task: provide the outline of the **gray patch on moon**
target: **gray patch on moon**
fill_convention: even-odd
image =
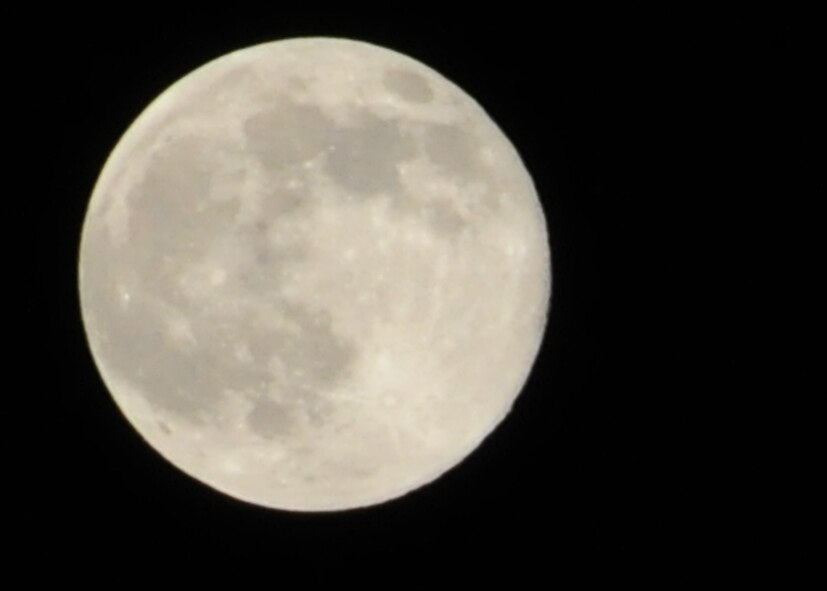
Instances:
[[[105,354],[106,366],[138,389],[151,404],[195,422],[201,422],[201,414],[219,401],[226,389],[254,388],[269,377],[265,372],[241,366],[223,349],[221,336],[202,319],[190,319],[195,341],[193,347],[183,350],[171,346],[168,328],[157,304],[153,304],[144,294],[134,294],[127,310],[121,310],[112,302],[96,302],[96,319],[105,330],[99,339],[106,344]]]
[[[332,150],[329,155],[326,170],[337,183],[350,190],[370,194],[382,192],[394,194],[401,189],[397,164],[416,154],[415,143],[403,135],[397,123],[381,119],[365,113],[360,119],[360,124],[354,128],[338,128]]]
[[[95,323],[105,328],[99,340],[106,345],[106,366],[135,386],[152,405],[185,418],[192,423],[200,423],[216,413],[224,396],[247,392],[262,396],[267,389],[275,389],[281,398],[297,398],[290,403],[309,409],[308,413],[317,411],[323,403],[324,393],[345,377],[356,356],[356,348],[333,333],[329,318],[323,314],[315,314],[298,305],[281,302],[272,304],[273,313],[286,317],[287,327],[262,326],[254,314],[242,312],[240,316],[222,319],[190,312],[189,320],[195,337],[192,346],[182,350],[171,346],[167,327],[156,306],[136,295],[127,310],[119,310],[113,302],[95,301]],[[277,357],[288,371],[275,377],[268,362]],[[251,355],[249,360],[239,359],[234,348],[239,343],[246,344]]]
[[[425,103],[429,102],[433,99],[434,95],[433,91],[425,78],[418,74],[409,70],[393,68],[386,71],[383,77],[383,82],[386,87],[398,96],[410,102],[417,103]]]
[[[278,169],[310,160],[326,150],[330,144],[334,129],[333,122],[317,107],[299,104],[286,99],[278,99],[272,108],[253,115],[244,122],[243,128],[249,147],[260,161],[269,169]]]
[[[240,250],[245,256],[233,261],[228,271],[228,283],[231,285],[237,281],[237,287],[242,294],[275,294],[279,293],[287,267],[306,258],[306,246],[298,239],[276,242],[271,236],[278,231],[272,229],[267,221],[263,219],[250,226],[240,226],[231,239],[241,246]]]
[[[349,367],[356,356],[356,350],[353,345],[345,342],[332,330],[330,315],[322,311],[314,312],[300,305],[284,300],[272,302],[273,316],[284,316],[284,328],[271,328],[258,326],[254,321],[249,322],[250,330],[245,337],[254,359],[266,362],[274,357],[279,358],[281,367],[290,368],[285,383],[285,393],[294,387],[306,388],[312,391],[322,391],[333,385],[346,374]]]
[[[480,162],[477,152],[477,148],[470,133],[454,126],[442,125],[431,125],[426,131],[424,143],[425,152],[433,163],[448,172],[464,178],[474,178],[480,176]]]
[[[424,209],[424,214],[426,221],[431,229],[438,235],[449,238],[453,237],[460,233],[469,223],[457,212],[455,207],[449,203],[442,201],[430,205]]]
[[[264,391],[276,382],[267,362],[275,355],[292,371],[279,379],[276,387],[284,397],[298,397],[308,414],[318,419],[325,391],[346,373],[357,352],[334,333],[329,315],[309,311],[300,305],[280,300],[278,295],[284,266],[302,258],[301,242],[274,243],[266,219],[293,208],[299,194],[268,198],[258,224],[244,226],[235,222],[239,199],[208,199],[213,168],[208,154],[214,147],[202,138],[186,136],[171,139],[150,158],[142,181],[129,192],[129,246],[116,252],[102,223],[87,235],[84,297],[90,322],[99,328],[94,340],[103,345],[99,354],[111,371],[134,386],[151,405],[198,424],[215,417],[225,396],[255,395],[258,401],[248,419],[259,434],[271,436],[286,427],[289,417],[276,418],[277,405]],[[220,286],[205,284],[188,293],[179,284],[201,265],[220,264],[225,275]],[[289,328],[266,327],[257,318],[265,311],[284,317]],[[234,347],[244,342],[252,354],[252,363],[239,358]],[[228,243],[230,255],[226,262],[214,257]],[[125,301],[119,287],[129,293]]]
[[[357,197],[368,196],[384,191],[391,193],[401,188],[396,164],[416,154],[415,143],[403,135],[398,125],[394,122],[381,119],[366,112],[360,115],[355,126],[339,126],[318,107],[298,104],[288,99],[279,99],[273,108],[250,117],[244,124],[244,131],[250,148],[259,160],[271,173],[303,163],[322,155],[326,155],[325,170],[333,181],[348,190],[355,192]]]
[[[260,363],[269,361],[270,367],[279,369],[269,382],[269,395],[257,398],[253,408],[247,417],[248,426],[262,437],[271,438],[289,431],[298,409],[310,423],[320,424],[324,422],[325,411],[329,404],[325,397],[325,392],[346,378],[358,352],[354,345],[339,338],[332,330],[330,315],[323,311],[313,313],[301,306],[281,301],[273,307],[286,316],[287,326],[280,330],[256,328],[245,338],[255,362]]]
[[[302,206],[306,205],[311,202],[311,197],[308,193],[306,188],[291,187],[286,183],[282,182],[280,188],[272,191],[265,195],[261,204],[261,210],[260,221],[270,221],[279,216],[286,214],[298,213]]]
[[[246,422],[252,431],[262,437],[268,439],[288,433],[293,422],[291,415],[291,409],[288,405],[264,398],[257,401],[252,410],[246,415]]]
[[[469,226],[468,220],[464,219],[457,210],[455,204],[447,197],[443,195],[431,195],[427,198],[415,195],[406,194],[404,198],[395,199],[391,204],[391,211],[401,219],[415,219],[426,225],[436,237],[448,240],[452,240],[461,233],[463,229]]]
[[[141,277],[151,285],[160,281],[170,284],[178,277],[182,268],[198,260],[218,240],[232,229],[240,205],[237,199],[216,200],[208,198],[214,165],[209,154],[212,146],[202,138],[186,136],[172,140],[161,148],[148,164],[143,180],[132,189],[128,197],[130,211],[129,218],[129,248],[118,256],[125,257],[124,266],[138,269]]]

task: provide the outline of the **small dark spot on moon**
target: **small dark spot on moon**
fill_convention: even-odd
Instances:
[[[450,237],[459,233],[467,224],[467,223],[457,211],[447,203],[439,203],[426,208],[424,214],[427,222],[432,229],[439,235],[446,237]]]
[[[288,89],[294,92],[306,91],[308,87],[307,82],[303,79],[299,77],[295,76],[290,76],[287,80],[286,84]]]
[[[481,163],[478,157],[476,148],[472,135],[460,128],[446,125],[433,125],[428,129],[425,139],[425,149],[431,161],[444,170],[458,175],[465,178],[472,178],[479,175],[478,169]]]
[[[266,196],[264,202],[264,214],[269,220],[282,215],[297,212],[308,203],[308,196],[306,190],[290,188],[289,187],[279,191],[275,191]]]
[[[410,102],[419,103],[426,103],[433,99],[434,94],[428,82],[420,75],[408,70],[402,69],[391,69],[386,72],[383,77],[383,83],[393,93]]]
[[[159,429],[166,435],[171,435],[172,431],[168,425],[164,422],[159,420],[158,425]]]
[[[247,423],[251,430],[257,434],[265,438],[270,438],[288,432],[292,422],[289,409],[283,404],[267,399],[260,399],[247,416]]]
[[[256,264],[264,266],[268,265],[271,261],[271,256],[269,251],[265,249],[260,249],[256,251],[255,260]]]

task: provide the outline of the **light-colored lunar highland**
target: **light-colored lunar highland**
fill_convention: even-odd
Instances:
[[[356,41],[309,38],[266,43],[224,56],[187,75],[156,99],[125,133],[105,165],[90,202],[82,236],[79,271],[83,319],[94,359],[118,407],[147,442],[172,464],[211,487],[245,501],[289,510],[335,510],[385,502],[431,481],[469,455],[506,415],[526,380],[542,339],[550,297],[550,258],[544,216],[530,178],[513,146],[474,100],[435,71],[399,53]]]

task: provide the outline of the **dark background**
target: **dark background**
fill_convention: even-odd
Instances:
[[[716,534],[695,520],[717,493],[717,480],[703,465],[713,419],[729,387],[731,324],[716,322],[731,303],[727,280],[734,273],[730,251],[717,248],[733,240],[733,218],[751,198],[744,186],[748,146],[756,137],[751,101],[764,73],[794,79],[790,64],[798,41],[783,20],[760,24],[745,16],[618,12],[574,17],[501,8],[464,18],[399,7],[361,14],[230,10],[136,16],[122,10],[85,15],[69,11],[37,29],[39,44],[56,52],[33,73],[20,86],[37,90],[16,95],[37,128],[26,164],[35,163],[45,193],[29,198],[22,221],[37,239],[34,288],[21,309],[43,325],[23,362],[36,378],[30,395],[46,423],[22,454],[28,467],[23,513],[29,521],[27,551],[43,557],[134,560],[222,558],[240,563],[265,560],[284,577],[295,571],[307,582],[338,582],[345,571],[363,569],[365,577],[395,572],[392,587],[423,585],[451,574],[484,580],[500,573],[554,573],[557,565],[575,557],[599,566],[608,558],[657,563],[689,554],[702,563]],[[478,100],[516,146],[534,179],[547,216],[553,259],[553,298],[546,337],[530,379],[510,416],[466,462],[417,492],[377,507],[334,514],[304,514],[265,510],[227,498],[186,477],[149,449],[121,416],[103,387],[84,339],[76,287],[76,263],[82,219],[95,181],[112,147],[139,112],[167,86],[205,62],[254,43],[305,35],[346,36],[399,50],[440,71]]]

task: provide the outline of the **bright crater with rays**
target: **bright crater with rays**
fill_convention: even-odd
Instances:
[[[544,215],[530,178],[513,146],[476,102],[437,72],[397,52],[355,41],[311,38],[266,43],[223,56],[181,79],[153,102],[125,133],[105,165],[90,201],[82,237],[79,272],[83,318],[92,353],[108,389],[128,420],[152,447],[182,471],[226,494],[264,506],[294,510],[336,510],[384,502],[430,482],[468,456],[506,415],[525,383],[542,339],[550,297],[550,260]]]

